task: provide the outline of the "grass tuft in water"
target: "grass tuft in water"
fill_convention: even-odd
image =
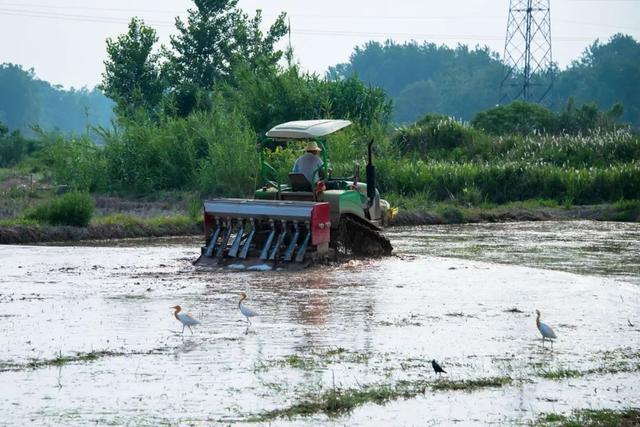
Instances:
[[[469,391],[486,387],[499,387],[510,384],[512,380],[510,377],[494,377],[474,380],[460,381],[439,381],[431,383],[424,381],[401,381],[395,384],[377,384],[348,389],[339,389],[334,388],[285,408],[269,411],[255,416],[250,420],[256,422],[264,422],[283,417],[290,418],[297,416],[302,416],[323,413],[329,416],[338,416],[348,412],[357,407],[369,403],[382,404],[391,400],[412,398],[422,394],[429,388],[434,391],[447,390],[465,390]]]
[[[553,380],[560,380],[570,378],[576,378],[591,375],[615,374],[629,372],[636,372],[640,371],[640,353],[629,350],[617,350],[619,351],[606,352],[602,353],[601,359],[605,361],[602,365],[596,368],[584,369],[580,370],[561,367],[553,369],[538,370],[535,375],[542,378]]]
[[[567,417],[563,415],[554,413],[546,413],[548,414],[544,414],[544,416],[539,419],[539,422],[544,423],[556,423],[563,422],[567,420]]]
[[[18,371],[28,369],[37,369],[54,366],[60,366],[73,363],[91,362],[106,357],[110,357],[134,355],[143,355],[160,354],[166,351],[166,348],[158,348],[143,352],[129,352],[127,353],[104,350],[100,351],[93,351],[86,353],[77,353],[74,355],[63,355],[60,351],[54,358],[48,359],[33,359],[27,363],[0,362],[0,372],[13,371]]]
[[[341,347],[336,348],[327,350],[317,350],[308,355],[289,355],[282,358],[262,361],[254,364],[254,371],[264,371],[274,367],[282,367],[306,370],[311,370],[325,367],[332,363],[352,363],[356,364],[363,363],[368,363],[372,354],[361,352],[353,352]]]
[[[328,357],[337,356],[347,352],[348,350],[344,348],[340,347],[338,347],[334,349],[331,349],[325,352],[324,355]]]
[[[87,353],[79,353],[74,356],[64,356],[61,352],[57,354],[55,358],[49,359],[34,359],[22,366],[31,369],[36,369],[49,366],[59,366],[76,362],[84,362],[93,361],[101,357],[116,356],[124,355],[124,353],[113,352],[109,351],[94,351]]]
[[[576,410],[568,415],[564,415],[552,413],[545,414],[537,420],[536,425],[549,425],[567,427],[579,427],[583,426],[588,427],[594,426],[603,427],[615,427],[619,426],[626,427],[636,426],[640,425],[640,408],[629,408],[622,410],[616,410],[602,409],[596,410],[588,409]]]
[[[574,378],[583,376],[592,372],[588,371],[582,371],[571,369],[567,369],[561,368],[556,370],[543,370],[538,373],[538,376],[547,379],[557,379]]]
[[[314,368],[316,364],[313,359],[307,357],[303,357],[296,355],[291,355],[284,358],[280,363],[284,365],[292,368],[303,369],[305,370]]]
[[[506,376],[504,377],[494,377],[471,380],[451,381],[453,380],[438,381],[431,386],[431,389],[435,391],[440,391],[459,390],[470,391],[482,388],[493,387],[501,387],[509,384],[513,381],[511,377]]]
[[[368,403],[376,403],[380,404],[398,398],[409,398],[421,393],[425,387],[419,388],[411,387],[406,384],[394,385],[375,385],[364,387],[357,389],[332,389],[325,392],[316,397],[295,404],[286,408],[269,411],[259,415],[251,420],[261,422],[283,417],[290,418],[296,416],[302,416],[323,413],[329,416],[338,416],[349,412],[356,407]]]

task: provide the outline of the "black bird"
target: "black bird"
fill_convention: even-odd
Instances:
[[[432,360],[432,366],[436,374],[447,373],[435,360]]]

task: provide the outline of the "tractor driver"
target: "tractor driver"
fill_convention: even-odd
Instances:
[[[319,178],[324,178],[323,162],[319,155],[321,149],[315,141],[309,141],[305,150],[305,153],[296,160],[292,170],[293,173],[303,173],[310,184],[314,184]]]

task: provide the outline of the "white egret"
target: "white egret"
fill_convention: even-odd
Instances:
[[[556,334],[551,327],[544,323],[540,321],[540,315],[541,315],[540,311],[536,309],[537,316],[536,321],[536,325],[542,337],[543,348],[545,339],[547,339],[551,342],[551,346],[553,350],[553,340],[557,338]]]
[[[245,316],[247,321],[250,326],[251,324],[250,318],[258,315],[257,314],[257,313],[252,310],[244,305],[243,302],[247,297],[247,296],[244,292],[240,292],[240,299],[238,305],[240,312]]]
[[[193,331],[191,327],[200,324],[200,322],[192,317],[189,313],[179,313],[183,309],[178,305],[177,305],[170,308],[175,309],[174,315],[177,320],[181,322],[183,326],[182,333],[184,333],[185,326],[187,326],[193,335]]]

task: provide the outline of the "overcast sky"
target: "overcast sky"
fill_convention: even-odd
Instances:
[[[369,40],[426,41],[455,46],[459,44],[486,45],[503,55],[509,0],[454,0],[438,1],[416,0],[341,0],[304,1],[298,0],[239,0],[240,7],[250,13],[261,7],[268,26],[280,11],[286,11],[291,21],[292,33],[291,41],[297,60],[304,69],[324,74],[328,66],[347,61],[354,48]],[[9,62],[33,69],[40,78],[65,87],[92,87],[100,82],[105,56],[105,39],[125,32],[130,17],[139,16],[158,31],[161,42],[167,44],[175,16],[183,16],[192,3],[186,0],[0,0],[0,63]],[[562,68],[578,57],[591,42],[598,38],[604,42],[617,32],[629,34],[640,40],[640,0],[551,0],[553,55]]]

